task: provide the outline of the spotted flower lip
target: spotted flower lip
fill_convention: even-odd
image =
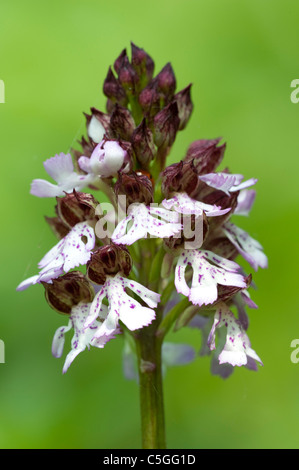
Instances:
[[[117,328],[108,335],[102,334],[99,338],[94,338],[96,332],[101,326],[101,322],[95,320],[86,328],[84,328],[84,324],[89,313],[90,309],[91,303],[84,303],[82,302],[73,307],[69,320],[68,325],[58,328],[54,336],[52,344],[52,353],[54,357],[59,358],[62,356],[65,340],[65,335],[69,330],[74,329],[74,335],[71,344],[71,349],[66,358],[63,368],[63,373],[65,373],[78,354],[91,346],[99,348],[103,348],[107,342],[114,338],[121,331]],[[102,310],[107,307],[103,306]]]
[[[245,278],[237,272],[241,269],[238,264],[234,262],[217,255],[210,251],[196,250],[186,250],[182,252],[177,262],[175,273],[175,284],[177,292],[187,296],[192,303],[199,306],[211,304],[216,301],[218,297],[217,284],[246,288],[247,284]],[[186,270],[188,266],[192,266],[193,272],[191,287],[188,286],[185,277]],[[212,265],[209,261],[213,263]]]
[[[178,222],[179,218],[177,213],[162,208],[147,206],[141,203],[133,203],[128,210],[128,216],[120,222],[113,232],[112,241],[117,244],[130,245],[140,239],[146,238],[148,234],[154,237],[164,238],[173,236],[182,230],[182,224]],[[132,226],[126,231],[130,222],[132,222]]]
[[[152,291],[135,281],[127,279],[118,274],[114,276],[107,276],[106,281],[93,300],[88,317],[87,316],[84,327],[88,328],[99,316],[103,320],[103,324],[95,334],[95,338],[99,338],[102,335],[108,335],[117,328],[120,319],[126,326],[127,328],[132,331],[148,325],[155,319],[155,311],[153,310],[157,305],[160,300],[160,295]],[[126,293],[127,288],[139,296],[149,307],[145,307]],[[109,304],[107,314],[103,314],[101,310],[103,306],[103,301],[106,296]]]
[[[74,170],[74,165],[70,154],[61,153],[49,159],[44,162],[44,167],[46,171],[57,183],[57,185],[54,184],[42,179],[36,179],[32,181],[30,193],[35,196],[40,197],[51,197],[64,196],[66,191],[68,193],[74,190],[79,191],[95,181],[94,175],[87,175],[77,174]]]
[[[114,141],[108,141],[102,140],[95,148],[92,153],[90,158],[83,156],[79,158],[78,163],[81,169],[87,173],[104,177],[108,177],[115,176],[119,170],[120,170],[124,163],[127,152],[120,146],[118,142]]]
[[[232,244],[236,247],[239,252],[243,257],[253,268],[256,272],[258,269],[258,267],[264,268],[268,268],[268,260],[266,255],[264,254],[262,245],[256,240],[251,237],[247,232],[233,224],[227,221],[222,227],[225,234]]]
[[[227,194],[230,192],[235,192],[249,187],[255,184],[259,180],[252,178],[246,181],[242,182],[244,176],[240,174],[232,174],[221,172],[217,173],[210,173],[203,175],[199,176],[199,179],[207,184],[207,185],[219,190],[221,190]]]
[[[214,318],[214,322],[208,338],[208,345],[211,351],[216,349],[215,342],[215,334],[216,330],[224,326],[227,328],[226,342],[224,347],[218,358],[219,364],[223,364],[227,363],[233,366],[239,366],[247,365],[250,358],[258,362],[263,365],[262,361],[256,353],[251,347],[250,341],[241,324],[234,316],[226,304],[220,303],[216,311]]]
[[[95,237],[94,230],[85,222],[81,222],[73,227],[73,229],[57,244],[46,254],[38,264],[38,266],[41,270],[38,275],[36,275],[22,282],[17,288],[18,291],[24,290],[31,285],[42,282],[51,282],[51,280],[58,277],[74,268],[87,263],[91,256],[91,251],[95,245]],[[87,239],[86,243],[82,240],[83,236]]]
[[[194,214],[200,216],[205,212],[206,216],[211,217],[223,215],[229,212],[232,208],[221,209],[221,207],[219,206],[207,204],[204,203],[191,198],[187,193],[176,193],[175,196],[170,199],[164,199],[161,204],[167,209],[171,209],[181,214]]]

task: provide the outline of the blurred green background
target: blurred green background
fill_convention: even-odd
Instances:
[[[2,0],[1,5],[0,34],[0,77],[6,85],[6,104],[0,104],[1,196],[2,208],[1,251],[1,310],[0,337],[5,342],[6,364],[0,364],[0,448],[138,448],[140,444],[138,390],[136,384],[123,379],[121,362],[122,342],[119,338],[102,350],[93,349],[80,355],[64,377],[61,372],[64,360],[51,357],[51,341],[56,328],[66,323],[67,319],[50,309],[44,299],[43,287],[37,285],[22,293],[14,292],[18,283],[36,272],[36,263],[56,242],[42,216],[53,214],[53,200],[35,198],[29,194],[31,179],[46,177],[42,162],[56,153],[68,151],[85,130],[82,112],[93,106],[104,109],[102,84],[108,69],[121,50],[133,41],[153,55],[157,72],[170,60],[177,76],[179,90],[192,82],[195,109],[187,129],[178,135],[171,157],[174,162],[183,157],[188,144],[195,139],[222,136],[227,143],[225,164],[234,172],[259,178],[257,186],[258,196],[250,218],[238,218],[237,223],[262,243],[269,258],[269,269],[253,274],[258,290],[250,293],[260,309],[249,312],[251,320],[249,335],[253,346],[266,365],[256,373],[238,368],[227,382],[210,375],[210,359],[201,357],[188,366],[169,369],[165,379],[167,438],[169,448],[297,448],[299,444],[299,366],[290,361],[292,339],[299,337],[298,252],[299,105],[290,101],[290,82],[299,76],[298,54],[299,38],[299,4],[291,0],[183,0],[120,1],[82,0],[42,2],[29,0],[25,2]],[[199,350],[201,338],[199,332],[186,330],[173,336],[174,341],[188,341]]]

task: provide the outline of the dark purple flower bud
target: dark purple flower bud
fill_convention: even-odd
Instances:
[[[93,282],[100,285],[104,284],[107,275],[114,275],[120,272],[127,276],[129,275],[132,267],[132,260],[128,250],[123,246],[117,245],[113,244],[103,246],[93,253],[90,260],[87,264],[87,277]]]
[[[137,159],[141,164],[143,168],[147,168],[149,164],[153,159],[156,153],[156,148],[154,142],[152,131],[146,126],[146,121],[144,118],[141,123],[134,131],[131,139],[133,148]]]
[[[45,289],[45,294],[48,304],[56,311],[63,314],[70,314],[73,307],[79,303],[82,302],[88,303],[92,301],[94,297],[94,291],[91,285],[82,273],[78,271],[73,271],[62,276],[56,279],[53,279],[51,283],[42,282]]]
[[[59,197],[56,198],[57,202],[57,211],[60,218],[65,225],[71,228],[78,223],[95,218],[95,210],[99,203],[91,194],[76,192],[74,189],[73,193],[67,195],[61,198]]]
[[[167,147],[171,146],[174,142],[180,123],[178,113],[178,107],[176,102],[174,101],[161,110],[154,118],[154,136],[155,144],[159,147]]]
[[[112,113],[115,106],[115,104],[112,100],[108,99],[107,98],[106,107],[107,113],[110,114]]]
[[[101,142],[105,134],[109,139],[110,133],[109,134],[110,126],[110,116],[100,111],[93,107],[91,110],[91,115],[84,113],[86,119],[87,133],[90,139],[97,144]]]
[[[119,82],[115,77],[112,71],[111,67],[110,67],[106,78],[104,82],[103,89],[104,94],[113,102],[116,102],[125,107],[127,103],[127,99],[126,94],[124,90]]]
[[[199,182],[197,173],[192,161],[184,162],[182,161],[178,163],[171,165],[166,168],[162,174],[162,191],[166,198],[171,197],[173,193],[180,192],[185,192],[189,195],[191,195],[195,192]]]
[[[69,227],[63,223],[59,216],[55,217],[47,217],[46,215],[45,219],[46,221],[49,225],[55,236],[59,239],[61,239],[65,237],[69,232]]]
[[[115,61],[114,64],[114,68],[117,74],[119,74],[120,68],[125,57],[127,57],[127,54],[126,49],[123,49],[119,56],[118,57]]]
[[[130,140],[130,139],[135,128],[135,123],[133,118],[129,110],[116,104],[112,113],[110,123],[110,127],[113,134],[115,138],[119,139]]]
[[[152,79],[154,70],[154,63],[151,57],[142,49],[137,46],[131,42],[132,58],[131,60],[132,66],[140,79],[140,86],[145,87],[150,80]]]
[[[216,139],[208,140],[198,140],[194,142],[189,146],[185,159],[187,161],[194,160],[194,164],[199,174],[203,174],[212,173],[221,162],[225,152],[226,144],[224,144],[218,147],[217,146],[221,139],[220,137]]]
[[[145,114],[151,117],[157,114],[163,107],[165,103],[165,97],[158,89],[157,81],[154,79],[142,90],[139,96],[139,103],[143,110]]]
[[[183,130],[186,126],[189,120],[193,110],[193,104],[191,100],[191,96],[190,92],[191,88],[191,84],[184,89],[179,92],[174,96],[174,100],[177,102],[178,108],[178,113],[180,121],[179,130]]]
[[[126,91],[126,92],[130,94],[134,94],[135,93],[136,83],[137,85],[139,79],[137,74],[135,70],[132,65],[131,65],[127,56],[126,54],[123,58],[123,60],[120,65],[118,73],[118,78],[119,82]]]
[[[153,202],[153,187],[150,179],[147,175],[140,173],[136,173],[134,172],[130,174],[120,174],[117,182],[115,185],[115,192],[117,196],[122,195],[126,195],[126,200],[127,208],[134,203],[144,203],[148,205]]]
[[[155,78],[159,91],[163,92],[165,96],[169,98],[169,97],[172,98],[176,88],[176,80],[174,72],[172,67],[170,63],[167,63]]]

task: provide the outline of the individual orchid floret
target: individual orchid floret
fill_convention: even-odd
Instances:
[[[155,318],[155,311],[153,310],[157,305],[160,300],[160,295],[148,289],[137,282],[126,278],[118,274],[114,276],[107,276],[104,284],[95,297],[92,303],[89,314],[85,323],[85,327],[89,326],[99,317],[103,320],[103,324],[95,334],[95,338],[105,335],[110,335],[117,327],[120,321],[131,331],[139,329],[150,324]],[[129,289],[141,298],[149,307],[145,307],[126,293],[126,289]],[[106,298],[109,304],[108,308],[107,315],[100,314],[104,298]]]
[[[244,176],[240,174],[231,174],[220,172],[218,173],[210,173],[203,175],[199,176],[199,179],[211,187],[222,191],[226,193],[239,191],[246,188],[256,184],[257,179],[252,178],[242,183]]]
[[[262,252],[263,248],[259,242],[251,237],[247,232],[240,228],[229,222],[226,222],[223,226],[223,230],[225,234],[232,244],[236,247],[238,251],[249,264],[257,271],[259,267],[263,268],[267,268],[268,264],[267,256]]]
[[[99,176],[104,177],[108,177],[115,176],[125,163],[125,157],[127,156],[127,152],[120,146],[118,142],[114,141],[107,141],[103,140],[97,145],[92,153],[90,158],[83,156],[79,158],[78,163],[81,169],[87,173],[95,178]]]
[[[72,349],[67,356],[63,368],[63,373],[65,373],[78,354],[91,346],[99,348],[103,348],[106,343],[115,337],[116,333],[117,335],[121,331],[117,328],[108,335],[102,335],[98,338],[94,338],[95,333],[101,326],[101,322],[95,320],[86,329],[84,325],[89,313],[91,304],[82,302],[73,307],[69,319],[68,325],[63,327],[58,328],[54,336],[52,346],[52,353],[54,357],[59,358],[62,356],[65,340],[65,333],[69,331],[72,327],[74,330],[74,335],[71,344]],[[105,307],[103,306],[103,311]]]
[[[93,228],[89,226],[87,222],[81,222],[73,227],[73,229],[56,245],[45,255],[39,263],[38,266],[41,270],[38,275],[36,275],[24,281],[18,286],[17,290],[23,290],[34,284],[42,282],[50,282],[54,279],[76,267],[86,264],[89,260],[91,256],[91,251],[95,245],[95,236]]]
[[[256,195],[256,191],[254,190],[248,190],[247,189],[240,191],[240,192],[237,199],[237,206],[234,211],[234,215],[239,215],[248,216],[251,209],[255,200]]]
[[[178,222],[179,217],[177,213],[169,211],[163,208],[154,207],[143,204],[136,203],[131,205],[128,210],[128,216],[119,223],[112,236],[112,241],[117,244],[130,245],[140,239],[146,238],[148,234],[153,237],[166,238],[173,236],[182,230],[182,224]],[[132,223],[127,232],[127,228],[131,221]]]
[[[196,216],[202,216],[203,212],[209,217],[213,217],[223,215],[227,213],[232,209],[228,208],[222,210],[220,206],[214,205],[206,204],[200,201],[190,198],[187,193],[176,193],[175,196],[170,199],[163,199],[162,204],[166,209],[171,210],[171,209],[181,214],[188,215],[194,214]]]
[[[74,165],[70,154],[61,153],[49,159],[44,162],[45,171],[57,182],[57,185],[54,184],[42,179],[36,179],[32,181],[30,193],[38,197],[53,197],[62,196],[66,193],[72,192],[74,190],[79,191],[90,184],[94,181],[94,176],[90,175],[85,175],[79,174],[74,171]]]
[[[220,364],[224,364],[227,363],[233,366],[239,366],[247,365],[249,357],[263,365],[261,360],[253,349],[251,349],[250,341],[241,324],[234,316],[225,303],[220,303],[216,311],[212,328],[208,340],[208,344],[211,350],[216,350],[215,341],[215,330],[225,326],[227,329],[226,342],[224,348],[218,358]]]
[[[181,254],[177,262],[175,273],[175,285],[178,292],[188,297],[193,304],[201,306],[214,303],[218,297],[217,284],[229,286],[234,286],[246,288],[247,286],[245,278],[237,272],[240,268],[237,263],[221,257],[209,251],[195,250],[184,250]],[[192,266],[193,274],[190,288],[188,285],[185,278],[187,266]]]

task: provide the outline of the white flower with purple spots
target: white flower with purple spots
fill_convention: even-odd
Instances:
[[[229,286],[246,287],[246,282],[244,277],[238,273],[240,267],[234,262],[221,257],[210,251],[196,250],[184,250],[181,254],[177,262],[175,273],[175,284],[177,292],[182,294],[189,298],[192,303],[199,306],[211,304],[217,300],[218,296],[217,284]],[[188,266],[192,267],[193,272],[191,284],[191,288],[187,283],[186,278],[186,270]]]
[[[225,303],[220,303],[217,309],[214,318],[214,322],[208,339],[208,343],[210,350],[216,350],[215,341],[215,334],[216,330],[224,326],[227,328],[226,341],[223,349],[218,358],[219,364],[223,364],[227,363],[233,366],[242,366],[247,364],[250,358],[258,362],[263,365],[261,360],[256,353],[251,347],[249,339],[241,324],[234,316]]]
[[[127,152],[115,141],[107,141],[103,140],[96,146],[90,158],[83,156],[79,158],[78,162],[81,169],[86,172],[86,173],[104,177],[109,177],[117,175],[117,172],[120,170],[124,163]]]
[[[72,308],[72,311],[69,320],[68,325],[63,327],[58,328],[54,336],[52,346],[52,352],[53,356],[59,358],[62,356],[65,340],[65,333],[69,331],[72,327],[74,330],[74,335],[71,344],[71,349],[66,358],[63,368],[63,373],[65,373],[78,354],[91,346],[99,348],[103,348],[106,343],[115,337],[121,331],[117,328],[108,335],[104,334],[97,338],[94,337],[96,332],[101,326],[101,322],[95,320],[95,321],[86,328],[84,328],[84,325],[89,313],[91,304],[80,303]],[[102,314],[107,307],[103,306],[102,309]]]
[[[112,241],[117,244],[130,245],[140,239],[146,238],[148,234],[154,237],[163,238],[167,238],[173,236],[181,231],[182,227],[181,223],[179,223],[179,217],[177,213],[161,208],[149,206],[149,207],[141,203],[133,203],[128,210],[128,216],[119,223],[115,229],[112,236]]]
[[[61,153],[49,159],[44,162],[44,166],[47,173],[56,181],[57,185],[54,184],[42,179],[37,179],[33,180],[30,193],[38,197],[49,197],[64,196],[66,191],[67,194],[74,190],[79,191],[95,181],[94,175],[83,175],[79,174],[74,171],[74,165],[70,154]]]
[[[257,183],[257,179],[253,178],[246,181],[242,182],[244,176],[240,174],[232,174],[220,172],[218,173],[210,173],[203,175],[199,176],[199,179],[204,182],[209,186],[216,189],[221,190],[229,195],[230,192],[235,192],[249,187]]]
[[[207,204],[193,199],[185,193],[177,193],[174,197],[170,199],[163,199],[162,204],[166,209],[171,210],[171,209],[181,214],[188,215],[193,214],[197,216],[201,216],[205,212],[206,216],[211,217],[215,216],[219,216],[225,214],[231,210],[231,208],[221,209],[221,207],[219,206]]]
[[[41,270],[38,275],[33,276],[24,281],[18,286],[17,290],[21,291],[36,283],[45,282],[50,282],[54,279],[76,267],[86,264],[89,260],[91,256],[91,251],[95,245],[95,236],[93,228],[88,225],[87,222],[81,222],[73,227],[69,233],[43,257],[38,266]]]
[[[99,316],[104,320],[102,325],[96,333],[95,338],[105,335],[110,335],[117,327],[120,321],[131,331],[139,329],[150,324],[155,318],[155,311],[153,310],[157,305],[160,300],[160,295],[148,289],[137,282],[123,277],[119,274],[112,276],[108,276],[105,283],[95,297],[92,303],[89,314],[85,323],[86,327],[90,326]],[[127,294],[126,289],[129,289],[140,297],[149,307],[143,306],[137,301]],[[108,308],[106,317],[104,318],[101,312],[104,298],[108,299]]]
[[[230,241],[237,249],[246,261],[257,271],[259,267],[263,268],[267,268],[268,264],[267,256],[262,252],[263,248],[261,244],[256,240],[251,237],[247,232],[231,223],[228,222],[223,225],[223,230],[226,236]]]

